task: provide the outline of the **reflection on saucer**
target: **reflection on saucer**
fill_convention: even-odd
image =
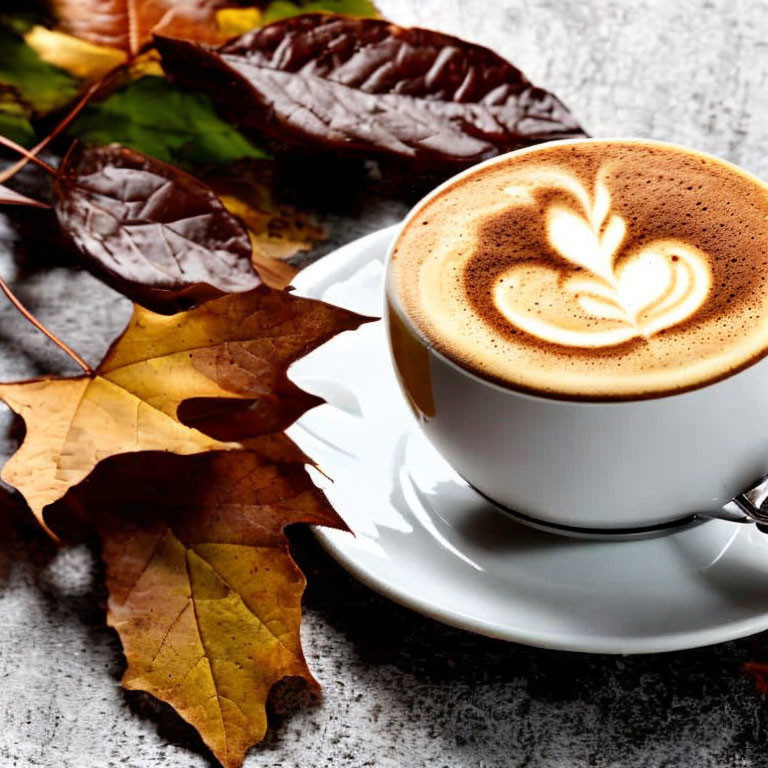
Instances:
[[[675,650],[724,641],[768,629],[768,538],[751,527],[716,520],[670,535],[646,540],[614,542],[573,540],[525,527],[503,515],[459,478],[422,435],[400,393],[391,365],[382,323],[372,323],[353,333],[344,333],[293,366],[289,375],[301,386],[326,398],[328,403],[307,413],[288,433],[320,467],[312,475],[355,534],[318,529],[319,538],[336,559],[362,581],[392,599],[446,623],[499,638],[551,648],[606,653],[633,653]],[[394,232],[391,228],[359,240],[304,271],[296,281],[299,294],[337,302],[362,313],[379,314],[382,300],[382,259]]]

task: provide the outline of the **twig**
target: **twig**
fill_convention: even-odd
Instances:
[[[31,151],[12,140],[0,134],[0,144],[9,148],[23,155],[26,160],[30,160],[38,165],[54,176],[56,175],[56,170],[47,163],[39,158]]]
[[[33,316],[29,310],[24,306],[11,290],[3,278],[0,276],[0,288],[16,309],[35,327],[45,335],[74,360],[84,371],[88,376],[93,375],[93,370],[81,357],[64,342],[55,335]]]

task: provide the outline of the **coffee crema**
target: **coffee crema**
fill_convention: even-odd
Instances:
[[[415,209],[394,246],[389,279],[399,306],[431,345],[464,368],[503,385],[555,397],[602,400],[644,398],[685,391],[721,379],[762,357],[768,350],[768,188],[754,176],[712,156],[669,144],[626,140],[587,140],[555,143],[518,152],[462,174]]]

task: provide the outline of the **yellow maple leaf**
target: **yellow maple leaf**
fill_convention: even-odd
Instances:
[[[302,677],[313,688],[317,686],[305,662],[300,643],[301,597],[306,581],[291,558],[282,528],[298,522],[344,527],[322,493],[314,487],[301,463],[276,463],[250,450],[182,457],[150,453],[109,458],[60,504],[73,501],[92,521],[101,539],[109,592],[108,623],[119,632],[128,665],[122,681],[126,688],[146,691],[172,705],[195,728],[225,768],[239,767],[248,748],[263,738],[267,725],[265,705],[271,686],[285,677]]]
[[[25,420],[28,432],[21,447],[5,465],[0,476],[23,494],[30,508],[42,524],[44,508],[64,495],[69,488],[84,479],[101,459],[114,454],[145,450],[165,450],[184,454],[222,448],[226,445],[184,425],[107,379],[98,376],[73,379],[46,379],[0,385],[0,398]]]
[[[95,44],[57,30],[52,30],[40,25],[34,25],[24,35],[25,42],[36,51],[40,58],[50,64],[65,70],[78,77],[87,81],[96,81],[115,68],[126,62],[128,57],[125,52],[117,48]]]
[[[115,454],[151,450],[185,454],[240,447],[240,441],[281,431],[303,412],[321,401],[290,383],[285,373],[291,362],[340,331],[355,328],[364,318],[346,310],[261,286],[253,291],[229,295],[178,315],[159,315],[137,306],[129,323],[93,375],[64,380],[48,378],[0,385],[0,398],[24,419],[28,429],[23,444],[3,468],[0,477],[21,492],[42,524],[43,510],[87,476],[100,461]]]

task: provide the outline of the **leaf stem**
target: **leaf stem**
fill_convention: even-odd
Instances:
[[[0,134],[0,144],[9,148],[23,155],[26,159],[32,161],[52,175],[56,176],[56,170],[47,163],[39,158],[31,151],[12,140]]]
[[[0,289],[19,312],[35,327],[45,335],[76,362],[84,371],[89,376],[93,375],[93,370],[83,358],[82,358],[64,342],[49,330],[39,321],[30,312],[15,295],[2,277],[0,277]]]

